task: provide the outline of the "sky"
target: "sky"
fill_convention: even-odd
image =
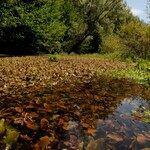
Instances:
[[[147,19],[148,15],[146,13],[146,8],[147,0],[125,0],[127,4],[130,8],[132,13],[136,16],[137,16],[142,20],[145,22],[149,22],[148,17]]]

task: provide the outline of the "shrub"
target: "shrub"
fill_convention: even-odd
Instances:
[[[52,62],[57,62],[58,61],[58,57],[55,55],[49,54],[48,56],[48,60]]]
[[[121,32],[122,30],[121,36],[123,39],[125,44],[128,48],[127,52],[131,53],[138,57],[143,58],[149,59],[150,57],[150,26],[147,25],[140,22],[133,21],[131,22],[127,23],[129,24],[124,24],[122,27]]]
[[[114,34],[110,34],[112,35],[108,35],[103,38],[102,43],[102,53],[113,53],[117,51],[122,51],[126,48],[122,41],[120,37]]]

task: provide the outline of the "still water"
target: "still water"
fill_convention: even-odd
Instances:
[[[149,115],[150,109],[150,102],[143,99],[139,97],[129,97],[131,98],[127,98],[123,99],[121,103],[117,106],[115,111],[111,114],[102,119],[97,119],[96,128],[95,126],[96,130],[93,134],[90,135],[83,132],[83,128],[80,126],[80,122],[74,121],[70,121],[69,124],[69,129],[67,134],[66,135],[66,140],[64,137],[64,142],[58,144],[57,149],[68,149],[73,150],[77,149],[98,150],[107,150],[105,149],[112,150],[133,150],[150,150],[150,113]],[[64,145],[65,142],[65,147]]]

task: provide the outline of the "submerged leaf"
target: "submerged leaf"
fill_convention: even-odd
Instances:
[[[104,145],[104,140],[103,139],[100,139],[96,140],[91,140],[88,144],[86,150],[105,150],[106,148],[105,143]]]
[[[116,133],[110,133],[106,136],[109,138],[112,140],[113,140],[117,142],[119,142],[123,141],[123,140],[122,136]]]
[[[143,144],[147,142],[148,140],[150,143],[150,138],[142,134],[138,134],[137,137],[137,141],[139,144]]]

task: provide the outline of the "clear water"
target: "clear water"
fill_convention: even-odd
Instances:
[[[81,149],[98,150],[104,149],[113,150],[125,150],[130,149],[137,150],[141,150],[145,148],[150,148],[150,123],[146,123],[141,120],[142,119],[137,119],[132,116],[132,112],[137,110],[140,108],[150,109],[150,102],[143,99],[139,97],[130,97],[132,98],[127,98],[123,100],[122,101],[117,107],[115,111],[111,114],[110,114],[103,119],[98,119],[97,121],[96,130],[95,134],[91,135],[87,134],[82,131],[82,127],[79,124],[81,123],[74,121],[70,121],[69,124],[69,130],[67,134],[66,145],[67,145],[66,149],[79,149],[78,146]],[[62,145],[60,144],[59,146],[61,150]]]

